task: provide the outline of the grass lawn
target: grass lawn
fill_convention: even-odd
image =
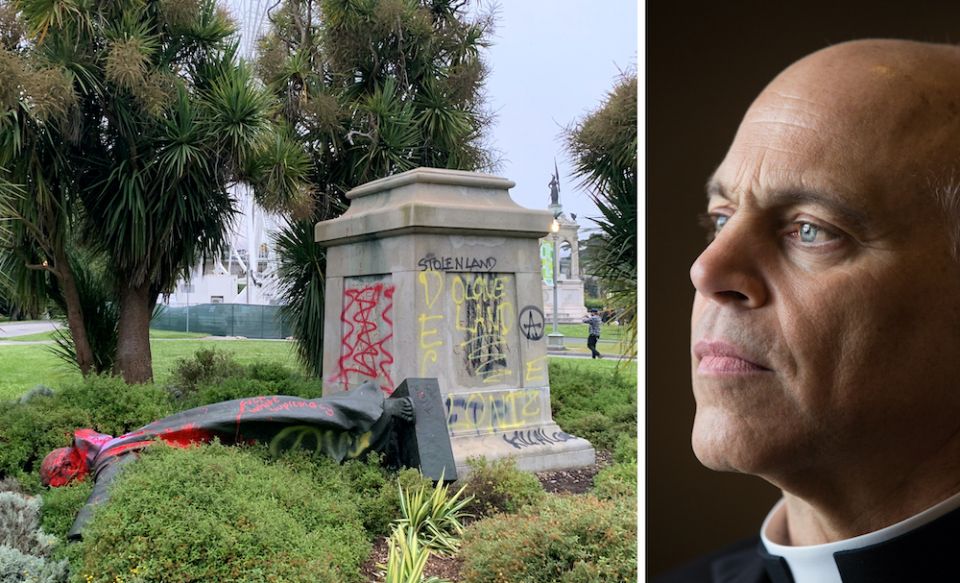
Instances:
[[[151,339],[171,339],[194,338],[202,338],[208,335],[204,333],[197,333],[150,329],[150,335]],[[4,341],[26,342],[45,341],[53,341],[55,336],[55,331],[49,331],[34,334],[4,338]]]
[[[54,338],[54,331],[48,331],[33,334],[8,337],[3,338],[4,341],[23,342],[46,341],[52,341]]]
[[[558,329],[560,333],[566,336],[586,339],[588,336],[589,325],[585,324],[558,324]],[[603,324],[601,327],[601,340],[620,340],[622,337],[622,327],[615,324]],[[552,333],[552,322],[549,315],[547,315],[547,333]]]
[[[13,345],[0,345],[0,400],[15,398],[38,384],[52,386],[80,377],[79,373],[70,368],[51,352],[48,345],[26,344],[21,346]]]
[[[260,360],[277,362],[296,370],[300,370],[294,350],[295,346],[292,342],[261,340],[235,340],[227,341],[190,339],[170,340],[161,335],[151,335],[154,339],[151,343],[155,380],[161,384],[167,381],[178,359],[191,357],[198,349],[214,347],[233,354],[239,363],[248,363]],[[79,379],[80,375],[51,352],[48,344],[0,345],[0,400],[16,398],[37,384],[52,386]],[[586,370],[611,371],[618,367],[619,361],[612,357],[599,360],[569,360],[570,366],[582,367]],[[623,363],[622,373],[636,377],[636,362]],[[585,343],[581,350],[586,352]]]
[[[66,365],[62,360],[51,352],[49,344],[0,345],[0,400],[16,398],[37,384],[52,386],[80,378],[79,372]],[[213,347],[232,353],[238,362],[245,363],[261,360],[278,362],[295,369],[299,369],[295,356],[293,343],[284,341],[250,340],[225,341],[184,339],[174,341],[155,337],[151,344],[155,379],[162,384],[167,380],[178,359],[189,357],[200,348]]]
[[[202,338],[207,337],[209,334],[202,333],[177,331],[150,329],[150,335],[151,339],[179,339]]]

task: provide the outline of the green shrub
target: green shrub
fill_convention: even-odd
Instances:
[[[556,420],[566,432],[588,440],[596,449],[610,449],[618,436],[612,434],[610,430],[613,425],[613,421],[608,416],[601,412],[582,412],[578,411],[576,415],[569,415],[565,418]]]
[[[41,515],[41,526],[45,531],[64,540],[75,519],[77,514],[88,498],[93,488],[93,480],[88,478],[82,481],[75,482],[65,486],[47,489],[42,493],[43,503]]]
[[[234,360],[232,354],[212,348],[201,348],[195,352],[193,358],[178,359],[171,375],[172,388],[170,387],[171,394],[178,399],[187,398],[195,392],[198,385],[208,383],[215,383],[224,379],[242,374],[244,368]]]
[[[191,395],[184,399],[183,408],[191,408],[213,403],[237,399],[276,394],[272,385],[264,381],[255,380],[239,377],[229,378],[199,385]]]
[[[111,376],[91,376],[84,380],[64,387],[56,393],[55,398],[89,413],[91,419],[89,427],[99,432],[117,436],[139,428],[151,422],[169,415],[174,411],[168,395],[161,387],[151,384],[145,384],[132,386],[125,383],[121,377]]]
[[[477,522],[467,528],[460,556],[463,560],[461,578],[464,583],[601,583],[636,582],[636,538],[637,530],[635,510],[627,505],[601,500],[589,495],[577,496],[551,496],[538,506],[529,506],[516,515],[501,515]]]
[[[91,418],[88,412],[64,403],[55,397],[38,397],[22,405],[12,402],[0,403],[0,477],[9,476],[16,477],[27,492],[37,492],[41,487],[38,475],[40,463],[45,455],[56,448],[70,445],[74,429],[90,425]]]
[[[277,362],[256,361],[246,366],[246,377],[251,379],[276,382],[291,379],[297,379],[302,378],[300,374]]]
[[[594,309],[600,310],[604,308],[605,300],[598,298],[585,298],[584,305],[587,310]]]
[[[322,396],[322,385],[320,381],[297,378],[289,378],[278,380],[265,380],[242,377],[233,377],[218,381],[199,385],[192,394],[183,401],[183,408],[190,408],[212,403],[265,395],[285,395],[306,398],[317,398]]]
[[[296,473],[282,463],[270,464],[262,460],[263,452],[246,449],[215,444],[185,449],[151,446],[135,464],[131,464],[113,487],[110,501],[98,510],[84,534],[74,575],[103,583],[135,572],[141,581],[193,581],[270,580],[340,582],[361,581],[359,566],[370,550],[355,507],[340,483],[333,482],[320,487],[307,475]]]
[[[391,523],[400,516],[400,508],[397,496],[397,482],[406,489],[434,486],[432,481],[423,477],[417,469],[405,468],[396,473],[381,466],[382,456],[373,452],[364,460],[348,460],[341,465],[326,456],[317,456],[301,451],[284,452],[277,462],[302,475],[309,475],[319,487],[336,487],[342,489],[349,502],[357,508],[364,528],[372,537],[389,534]]]
[[[490,462],[483,458],[472,458],[467,461],[471,469],[466,479],[458,483],[458,487],[465,486],[463,497],[473,497],[472,501],[466,506],[465,511],[477,517],[489,516],[502,512],[513,513],[530,504],[534,504],[544,499],[545,493],[537,477],[533,474],[519,470],[512,458],[503,458]]]
[[[575,362],[554,361],[549,364],[551,384],[551,402],[554,420],[568,433],[587,439],[598,449],[613,449],[623,435],[636,441],[637,429],[637,392],[635,379],[616,371],[607,372],[586,368]]]
[[[355,503],[358,507],[365,530],[372,535],[384,535],[388,533],[391,522],[399,516],[399,504],[397,498],[395,481],[397,474],[382,467],[382,455],[372,454],[365,460],[349,460],[339,467],[339,473],[349,484],[349,490],[355,494]],[[401,472],[407,480],[420,476],[419,472],[408,469]]]
[[[637,465],[636,460],[628,463],[616,463],[598,472],[594,479],[593,491],[598,498],[607,499],[631,498],[635,500],[637,496]]]
[[[37,475],[42,458],[53,449],[70,445],[74,430],[85,427],[116,436],[140,427],[171,412],[171,405],[165,391],[153,385],[128,386],[119,378],[107,376],[92,376],[87,379],[71,384],[51,395],[38,395],[24,403],[10,402],[0,403],[0,478],[7,476],[18,477],[27,491],[36,492],[41,487]]]
[[[635,435],[620,435],[617,439],[614,445],[613,454],[613,461],[620,463],[636,462],[638,458],[638,443]]]

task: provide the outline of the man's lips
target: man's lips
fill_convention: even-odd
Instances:
[[[734,345],[721,341],[698,341],[694,347],[694,354],[699,362],[697,372],[701,374],[745,374],[770,371],[770,369],[757,362],[757,358]]]

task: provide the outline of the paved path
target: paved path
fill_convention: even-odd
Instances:
[[[54,330],[60,327],[59,322],[49,321],[43,321],[0,322],[0,339],[21,336],[30,335]]]

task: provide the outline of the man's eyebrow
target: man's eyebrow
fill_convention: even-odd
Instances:
[[[711,177],[706,184],[705,188],[706,194],[708,200],[715,196],[728,199],[725,189],[722,186],[715,178]]]
[[[857,228],[866,228],[870,222],[867,214],[860,210],[852,207],[836,197],[815,190],[805,189],[786,189],[774,191],[766,198],[770,206],[785,206],[801,204],[814,204],[825,208],[845,222]],[[707,198],[718,197],[730,200],[727,191],[718,181],[711,179],[706,186]]]

